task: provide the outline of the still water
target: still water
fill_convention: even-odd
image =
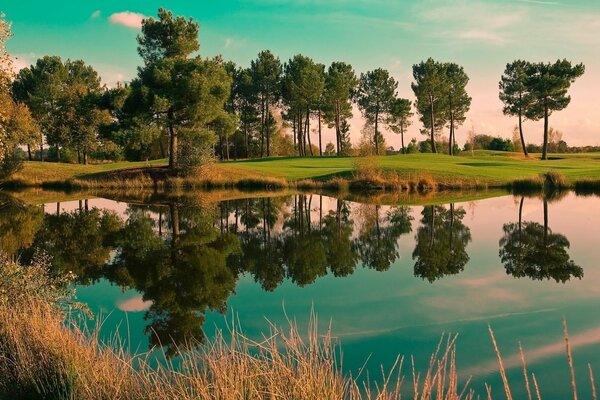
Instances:
[[[498,396],[502,390],[495,356],[488,332],[488,323],[494,330],[517,399],[523,395],[518,343],[525,347],[530,371],[536,374],[544,398],[564,398],[570,393],[569,374],[562,335],[562,317],[567,318],[581,395],[590,395],[587,364],[592,363],[600,374],[600,198],[568,194],[550,199],[504,196],[469,202],[415,206],[375,204],[375,200],[358,202],[317,195],[291,195],[214,201],[200,194],[182,199],[130,203],[99,198],[33,205],[12,201],[0,211],[0,243],[5,251],[26,259],[39,250],[51,255],[56,272],[74,271],[78,277],[78,299],[104,318],[102,334],[109,338],[118,331],[135,352],[159,345],[167,356],[191,337],[206,340],[235,316],[248,336],[259,337],[271,324],[285,325],[288,317],[296,320],[300,327],[306,326],[313,308],[324,330],[331,320],[334,335],[342,344],[344,369],[355,374],[366,361],[373,380],[382,366],[391,367],[398,354],[414,355],[417,369],[424,371],[442,333],[458,333],[457,356],[460,378],[474,377],[470,386],[481,394],[487,381]]]

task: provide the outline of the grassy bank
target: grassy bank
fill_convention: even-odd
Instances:
[[[553,155],[550,160],[542,161],[534,156],[526,159],[514,153],[479,151],[473,155],[467,154],[453,157],[439,154],[417,154],[362,158],[338,157],[276,158],[223,162],[217,163],[190,176],[184,177],[173,176],[165,166],[165,160],[157,160],[150,163],[122,163],[91,165],[78,165],[30,162],[25,163],[24,169],[3,185],[10,187],[102,188],[171,190],[175,188],[252,188],[271,189],[290,188],[365,191],[376,190],[419,192],[511,187],[515,182],[522,185],[528,181],[532,182],[540,175],[554,170],[563,176],[566,186],[597,190],[600,186],[600,154]]]
[[[357,377],[348,376],[342,369],[339,348],[330,332],[323,335],[317,331],[316,317],[311,320],[307,334],[301,334],[294,322],[282,329],[272,326],[260,341],[253,341],[234,329],[225,336],[219,334],[199,350],[180,349],[180,362],[177,366],[170,364],[151,367],[146,356],[132,356],[125,351],[118,340],[108,346],[100,342],[97,335],[79,329],[77,323],[65,322],[65,309],[72,309],[68,293],[65,289],[68,279],[48,277],[45,267],[47,261],[40,259],[25,268],[0,255],[0,398],[55,399],[175,399],[224,400],[231,399],[360,400],[367,399],[388,400],[402,398],[451,400],[483,398],[493,399],[489,386],[486,393],[476,393],[468,387],[469,377],[460,377],[456,359],[456,336],[444,336],[431,357],[427,373],[415,373],[413,359],[398,357],[393,367],[374,381],[366,381],[368,374]],[[506,378],[500,351],[490,328],[491,343],[497,355],[504,388],[494,391],[502,394],[499,398],[511,398],[512,389]],[[527,370],[525,357],[522,353],[525,390],[529,393],[539,393],[536,377]],[[565,339],[568,365],[574,375],[570,345],[565,323]],[[593,372],[590,366],[590,382],[594,385]]]

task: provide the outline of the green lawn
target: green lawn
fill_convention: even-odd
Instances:
[[[393,171],[406,178],[427,177],[440,181],[467,180],[473,179],[490,184],[500,184],[510,182],[518,178],[533,177],[550,170],[559,171],[571,181],[588,178],[600,179],[600,153],[565,155],[551,155],[551,159],[546,161],[539,160],[539,155],[534,155],[528,159],[523,159],[518,154],[487,151],[477,151],[474,156],[469,153],[454,157],[440,154],[414,154],[376,157],[371,163],[384,170]],[[221,162],[216,164],[216,168],[222,175],[233,179],[247,177],[272,177],[295,181],[304,179],[325,180],[334,176],[351,177],[357,163],[365,163],[364,158],[338,157],[274,157],[266,159]],[[46,182],[88,177],[94,174],[124,169],[166,165],[166,159],[147,162],[124,162],[88,165],[26,162],[23,170],[15,175],[14,179],[29,182]]]
[[[529,159],[521,159],[517,154],[486,151],[477,151],[473,157],[470,153],[459,156],[452,156],[437,154],[415,154],[378,157],[376,162],[381,169],[394,171],[406,177],[423,175],[438,180],[452,180],[475,179],[492,183],[507,183],[519,178],[533,177],[550,170],[559,171],[570,180],[586,178],[600,178],[600,154],[596,153],[569,155],[551,155],[551,160],[541,161],[536,154]],[[325,179],[335,176],[349,177],[352,173],[357,159],[347,157],[311,157],[307,158],[272,158],[268,159],[227,162],[220,164],[228,169],[238,170],[242,174],[250,174],[283,178],[290,180],[311,179]]]
[[[164,160],[154,160],[147,162],[121,162],[85,165],[47,162],[25,162],[23,170],[14,175],[13,180],[22,180],[26,182],[36,182],[63,181],[74,178],[83,178],[87,175],[124,169],[133,168],[141,168],[151,166],[166,165],[168,161]]]

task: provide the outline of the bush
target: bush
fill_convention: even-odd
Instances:
[[[503,139],[500,137],[496,137],[492,139],[487,148],[488,150],[492,150],[501,151],[511,152],[515,150],[514,146],[511,140],[509,139]]]
[[[9,153],[3,157],[0,161],[0,180],[8,179],[12,175],[17,172],[21,170],[23,166],[23,160],[14,153]]]

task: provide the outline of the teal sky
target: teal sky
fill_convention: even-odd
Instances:
[[[515,121],[502,115],[497,93],[497,83],[506,63],[516,58],[548,61],[564,57],[587,65],[586,75],[572,87],[573,100],[568,109],[552,116],[551,125],[563,131],[569,144],[600,144],[600,103],[596,94],[600,79],[600,0],[564,0],[548,1],[524,0],[486,1],[326,0],[261,0],[177,1],[165,2],[124,0],[72,2],[68,1],[0,1],[0,8],[13,23],[14,36],[8,44],[9,51],[17,58],[16,67],[26,66],[45,54],[56,54],[66,58],[80,58],[93,65],[109,85],[133,77],[140,62],[136,52],[136,38],[140,16],[155,15],[159,6],[172,9],[175,13],[193,17],[200,22],[201,53],[205,56],[220,54],[242,65],[248,65],[260,50],[270,49],[284,61],[300,51],[327,65],[336,59],[352,63],[358,72],[380,67],[388,69],[399,81],[399,94],[410,98],[411,66],[428,56],[462,64],[471,77],[469,88],[473,103],[468,122],[457,134],[460,141],[472,123],[477,132],[510,136]],[[526,126],[526,138],[532,142],[541,142],[540,123],[529,122]],[[357,138],[361,123],[356,112],[353,137]],[[409,136],[418,136],[419,123],[416,119]],[[388,143],[397,147],[397,137],[386,135]]]

